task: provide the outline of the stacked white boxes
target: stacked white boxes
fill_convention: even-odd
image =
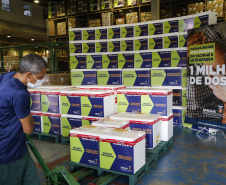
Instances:
[[[91,124],[92,126],[105,127],[114,128],[125,129],[129,129],[129,121],[125,120],[119,120],[105,119],[101,119],[98,121],[96,121]]]

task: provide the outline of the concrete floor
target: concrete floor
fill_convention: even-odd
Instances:
[[[163,155],[159,160],[137,184],[138,185],[226,185],[226,141],[221,132],[217,132],[217,136],[214,136],[208,133],[201,133],[196,135],[197,131],[186,128],[174,127],[174,142],[170,149],[165,153]],[[65,145],[42,141],[33,140],[44,159],[50,167],[57,165],[63,165],[69,169],[70,156],[69,155],[69,147]],[[110,185],[124,185],[128,184],[128,179],[122,177],[116,180]],[[41,185],[45,185],[45,179],[40,166],[37,166],[38,175],[40,179]],[[95,177],[89,177],[80,184],[87,184]]]

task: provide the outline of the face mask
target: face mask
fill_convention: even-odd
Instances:
[[[27,87],[32,88],[36,88],[40,86],[41,86],[45,79],[39,80],[37,80],[35,76],[32,74],[36,80],[36,83],[35,84],[31,83],[28,81],[27,86]]]

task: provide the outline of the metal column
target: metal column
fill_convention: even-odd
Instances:
[[[152,15],[152,20],[159,20],[160,18],[160,0],[152,0],[151,3],[151,15],[152,13],[151,17]]]

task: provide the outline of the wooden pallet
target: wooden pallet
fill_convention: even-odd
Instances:
[[[79,180],[80,180],[86,177],[92,173],[97,173],[98,178],[88,184],[91,185],[106,185],[108,184],[120,176],[127,176],[129,181],[129,185],[134,185],[149,171],[152,166],[156,164],[156,163],[159,159],[167,150],[173,143],[173,137],[168,141],[166,142],[162,141],[158,146],[153,149],[146,150],[146,162],[144,166],[134,174],[133,175],[115,171],[104,169],[98,167],[72,162],[70,162],[70,171],[75,173],[71,174]]]
[[[70,146],[70,138],[69,137],[65,137],[61,136],[61,144],[67,145]]]
[[[61,136],[59,135],[49,134],[36,132],[32,132],[31,136],[30,134],[31,137],[35,135],[38,135],[38,140],[45,141],[49,139],[50,138],[54,138],[55,143],[60,143],[61,141]]]

